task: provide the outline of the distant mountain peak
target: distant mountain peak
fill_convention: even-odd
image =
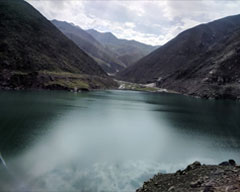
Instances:
[[[129,66],[133,64],[137,61],[151,52],[157,48],[156,46],[147,45],[134,40],[118,39],[115,35],[110,32],[100,32],[94,29],[90,29],[86,31],[90,34],[102,44],[110,51],[115,53],[120,60],[127,66]]]
[[[77,45],[93,58],[94,58],[99,65],[108,73],[115,73],[120,70],[121,70],[125,67],[123,63],[119,60],[108,50],[97,40],[90,34],[82,29],[78,26],[74,24],[73,25],[70,23],[61,21],[53,20],[52,23]]]

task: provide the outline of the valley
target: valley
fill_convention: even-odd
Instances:
[[[86,30],[81,29],[80,27],[73,24],[61,21],[53,20],[52,23],[69,38],[77,45],[92,57],[105,71],[110,74],[115,74],[120,71],[135,63],[135,62],[148,54],[152,51],[158,47],[156,46],[152,46],[141,43],[136,41],[132,41],[121,39],[119,39],[109,32],[105,33],[102,33],[92,29]]]
[[[56,20],[49,21],[25,2],[15,0],[11,3],[2,2],[2,12],[4,16],[1,22],[1,42],[0,49],[1,63],[0,68],[1,78],[0,87],[4,89],[50,89],[75,90],[115,89],[120,86],[125,89],[149,91],[167,90],[171,92],[203,98],[216,99],[239,99],[240,89],[240,77],[238,72],[239,48],[239,15],[231,16],[196,26],[181,33],[162,46],[151,46],[132,40],[119,39],[110,32],[103,33],[93,29],[84,30],[72,23]],[[11,17],[7,15],[6,7],[15,12]],[[24,15],[20,15],[22,10],[26,10]],[[144,86],[153,83],[154,87]],[[121,82],[130,82],[123,85],[122,87]],[[7,24],[11,21],[11,26]],[[39,25],[37,21],[41,21]]]
[[[181,1],[68,1],[0,0],[0,7],[0,191],[26,191],[33,192],[40,191],[129,192],[240,192],[240,119],[240,16],[235,2],[219,1],[187,1],[180,5]],[[226,12],[227,8],[233,11]]]

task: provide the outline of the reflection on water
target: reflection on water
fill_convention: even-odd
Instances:
[[[88,93],[48,92],[0,92],[0,150],[7,166],[0,165],[0,190],[36,191],[133,191],[154,174],[158,172],[173,172],[196,160],[206,163],[217,163],[232,158],[239,162],[240,140],[240,121],[238,117],[240,113],[240,103],[231,101],[209,101],[168,94],[158,94],[124,91],[100,91]]]

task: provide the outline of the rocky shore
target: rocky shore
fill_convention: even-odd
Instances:
[[[183,170],[179,170],[175,173],[169,174],[162,174],[160,173],[156,175],[148,181],[144,182],[143,186],[135,191],[138,192],[240,192],[240,166],[236,165],[235,160],[228,160],[230,161],[223,162],[218,165],[203,165],[199,162],[195,162],[192,164],[187,166],[187,168]]]
[[[66,72],[53,72],[45,71],[29,72],[13,71],[5,70],[0,73],[0,89],[9,90],[15,90],[36,89],[59,90],[76,91],[74,92],[83,91],[88,91],[96,89],[110,89],[118,87],[118,84],[109,77],[107,76],[101,76],[82,74],[77,74]]]

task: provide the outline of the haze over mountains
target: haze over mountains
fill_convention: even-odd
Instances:
[[[119,77],[124,80],[140,83],[156,83],[158,87],[175,91],[180,93],[194,95],[203,97],[222,98],[237,98],[240,93],[240,38],[240,15],[236,15],[217,20],[206,24],[202,24],[181,33],[176,37],[158,49],[142,59],[132,66],[119,73]]]
[[[109,73],[115,73],[122,70],[127,67],[133,64],[140,59],[148,54],[152,51],[158,47],[156,46],[152,46],[141,43],[136,41],[119,39],[109,32],[103,33],[97,31],[93,29],[87,30],[85,31],[78,26],[64,21],[53,20],[52,23],[60,30],[69,38],[77,44],[78,46],[95,59],[104,70]]]
[[[115,54],[106,50],[106,48],[93,37],[88,33],[79,27],[69,23],[62,21],[52,20],[52,23],[60,30],[70,39],[83,50],[96,60],[99,64],[106,72],[110,73],[114,73],[125,68],[125,64],[116,58]]]
[[[117,55],[117,58],[123,62],[127,67],[133,64],[140,59],[150,53],[154,50],[158,48],[158,46],[152,46],[141,43],[134,40],[131,40],[119,39],[109,32],[103,33],[97,31],[93,29],[90,29],[86,31],[90,34],[107,48],[108,51],[113,52]]]
[[[0,70],[1,74],[0,83],[1,87],[21,88],[28,87],[38,87],[42,88],[46,87],[51,88],[84,88],[99,87],[111,85],[112,81],[96,62],[70,40],[61,33],[56,27],[29,4],[22,0],[12,0],[10,1],[4,0],[0,2],[0,12],[1,16],[0,23]],[[99,79],[97,84],[93,84],[93,77],[107,79],[102,81]],[[80,74],[85,75],[80,78]]]

